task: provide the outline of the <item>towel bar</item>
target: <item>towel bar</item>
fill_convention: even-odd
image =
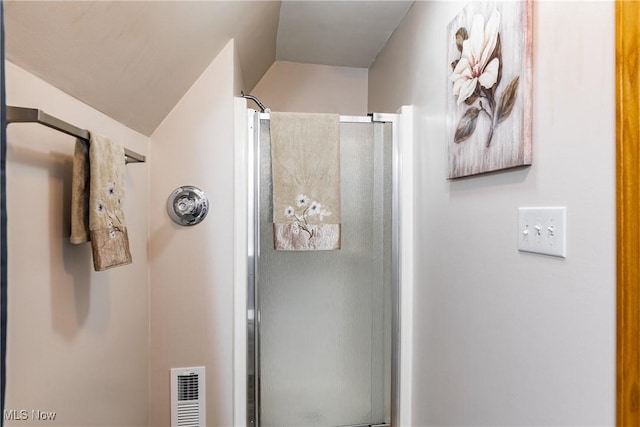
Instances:
[[[7,106],[6,112],[7,124],[16,123],[38,123],[59,131],[74,137],[82,139],[88,143],[90,139],[89,131],[78,128],[53,116],[47,114],[41,110],[37,109],[11,106]],[[125,163],[143,163],[147,160],[145,156],[125,148]]]

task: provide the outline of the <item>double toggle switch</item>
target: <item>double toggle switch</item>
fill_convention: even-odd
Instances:
[[[566,257],[566,207],[544,207],[542,208],[519,208],[519,235],[518,250],[525,252],[530,252],[561,257]]]

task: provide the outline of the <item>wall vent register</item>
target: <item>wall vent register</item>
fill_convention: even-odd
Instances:
[[[206,427],[205,396],[205,367],[192,367],[190,368],[177,368],[171,369],[171,427]]]

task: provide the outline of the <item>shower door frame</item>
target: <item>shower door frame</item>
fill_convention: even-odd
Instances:
[[[392,123],[392,282],[391,369],[391,426],[410,425],[411,362],[411,342],[412,258],[412,243],[406,232],[401,237],[402,223],[412,221],[411,184],[400,185],[411,176],[402,172],[411,172],[411,147],[412,107],[402,107],[400,114],[374,114],[367,116],[340,116],[340,123]],[[245,349],[246,361],[245,369],[235,370],[236,377],[235,381],[236,389],[246,390],[245,405],[240,404],[241,394],[236,390],[234,407],[235,425],[260,427],[260,316],[258,308],[259,290],[256,285],[259,279],[260,242],[259,237],[260,200],[259,173],[260,146],[259,142],[260,120],[269,119],[269,114],[249,110],[246,123],[248,130],[245,156],[236,156],[236,163],[244,157],[246,161],[247,216],[246,221],[246,270],[246,318],[245,345],[235,345],[236,351]],[[403,170],[401,158],[407,159]],[[240,371],[244,371],[244,378],[238,378]],[[236,356],[236,363],[243,359]],[[242,406],[246,410],[243,418]],[[236,287],[242,282],[236,281]],[[236,335],[240,332],[236,326]],[[240,381],[244,380],[244,388]]]

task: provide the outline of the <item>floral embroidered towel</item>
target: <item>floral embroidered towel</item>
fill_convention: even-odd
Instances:
[[[88,213],[88,234],[92,244],[94,267],[95,271],[102,271],[114,267],[132,263],[123,209],[125,184],[125,173],[124,150],[122,146],[101,135],[91,134],[91,141],[89,151],[89,168],[88,203],[84,203],[87,188],[86,183],[87,171],[77,170],[88,164],[80,158],[87,155],[76,146],[76,157],[74,161],[73,190],[77,193],[72,195],[72,243],[82,243],[81,232],[74,228],[85,222]],[[85,177],[85,185],[77,183]],[[79,190],[84,190],[84,194],[78,194]]]
[[[272,164],[274,243],[275,250],[331,250],[340,249],[340,229],[341,225],[340,198],[340,149],[339,116],[335,114],[271,113],[271,158]]]

